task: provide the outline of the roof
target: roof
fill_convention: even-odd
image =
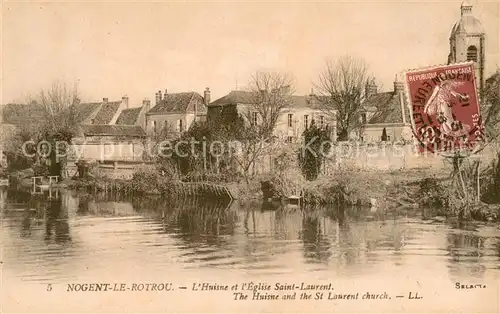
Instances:
[[[80,103],[82,104],[75,105],[76,110],[76,116],[75,120],[80,123],[86,120],[87,119],[100,107],[101,103]]]
[[[475,17],[471,14],[472,6],[468,4],[463,3],[461,7],[462,14],[460,20],[455,23],[452,29],[451,33],[451,37],[460,32],[464,32],[468,34],[482,34],[485,32],[483,27],[480,21]]]
[[[401,104],[400,100],[403,99],[405,111],[406,119],[408,123],[411,121],[409,112],[405,97],[400,97],[399,93],[391,92],[385,92],[381,93],[378,93],[371,96],[363,103],[363,107],[375,107],[377,110],[367,123],[370,124],[395,123],[403,123],[401,108]]]
[[[128,137],[134,137],[141,138],[147,136],[141,126],[129,125],[113,125],[105,124],[101,125],[93,124],[88,125],[81,125],[81,130],[85,136],[105,136]]]
[[[181,93],[173,93],[165,95],[164,99],[160,101],[160,103],[154,106],[147,114],[155,114],[178,113],[184,113],[194,111],[194,106],[197,106],[196,110],[201,112],[206,110],[202,96],[195,92],[183,92]]]
[[[112,102],[104,103],[100,102],[82,103],[75,105],[75,119],[77,123],[84,123],[86,122],[96,124],[106,124],[110,122],[119,108],[121,101]],[[1,111],[3,119],[3,123],[9,124],[20,125],[31,123],[36,123],[44,120],[45,110],[42,105],[36,104],[8,104],[3,106]],[[86,121],[98,109],[99,109],[93,121]]]
[[[123,109],[116,122],[116,124],[121,125],[134,125],[136,124],[140,114],[142,107],[136,107],[138,108]]]
[[[45,115],[45,110],[41,105],[35,104],[12,104],[12,103],[1,107],[0,111],[1,111],[3,123],[8,124],[19,125],[35,123],[42,121]]]
[[[463,16],[459,21],[455,23],[453,27],[451,32],[451,36],[452,36],[459,32],[459,30],[468,34],[480,34],[484,33],[484,29],[481,23],[478,19],[473,16]]]
[[[122,101],[116,101],[114,102],[109,102],[103,103],[100,109],[94,118],[91,123],[94,124],[109,124],[119,109],[121,102]]]
[[[231,105],[244,104],[253,104],[256,98],[252,92],[248,91],[242,91],[238,90],[236,91],[232,91],[228,94],[220,98],[209,104],[209,107],[215,107]],[[288,98],[290,104],[286,107],[297,108],[315,108],[321,103],[322,96],[312,95],[307,95],[303,96],[299,95],[290,95]]]
[[[233,90],[228,94],[220,98],[209,104],[209,108],[211,106],[222,106],[240,104],[251,104],[253,101],[253,96],[251,92],[245,91]]]

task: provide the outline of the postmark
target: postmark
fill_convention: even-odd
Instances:
[[[405,73],[406,93],[410,111],[415,141],[419,152],[429,151],[439,153],[473,150],[478,144],[483,143],[485,139],[481,116],[473,62],[446,65],[408,71]]]

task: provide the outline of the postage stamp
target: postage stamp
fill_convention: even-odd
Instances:
[[[409,71],[405,73],[405,77],[414,135],[420,152],[428,151],[435,152],[448,152],[462,150],[471,150],[478,144],[484,141],[484,131],[479,106],[479,100],[474,73],[474,62],[461,63]]]

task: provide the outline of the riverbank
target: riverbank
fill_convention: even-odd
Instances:
[[[313,181],[299,181],[292,177],[287,178],[276,174],[259,175],[252,178],[248,183],[243,180],[236,182],[184,182],[160,175],[154,172],[137,172],[131,180],[113,179],[106,177],[90,177],[65,180],[58,185],[71,190],[84,191],[88,193],[104,192],[143,196],[153,195],[171,199],[196,198],[209,200],[226,199],[232,200],[237,199],[241,202],[258,201],[273,199],[283,202],[293,189],[302,196],[302,204],[309,206],[323,205],[369,207],[375,210],[380,210],[384,211],[405,208],[409,209],[424,208],[433,208],[438,210],[442,216],[451,216],[456,215],[450,205],[450,196],[446,187],[451,185],[450,171],[445,169],[422,168],[418,169],[391,171],[346,170],[339,170],[328,176],[323,176]],[[473,210],[472,217],[476,220],[498,221],[500,217],[499,206],[480,203]],[[275,185],[273,193],[271,198],[263,188],[266,184]],[[289,181],[294,181],[290,190]]]

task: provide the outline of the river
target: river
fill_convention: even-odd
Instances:
[[[62,191],[48,199],[47,195],[32,196],[0,190],[0,210],[2,261],[2,304],[4,312],[67,312],[112,311],[155,312],[173,310],[173,301],[162,292],[112,293],[104,300],[88,294],[67,292],[69,283],[109,282],[114,283],[169,283],[192,290],[193,283],[232,284],[245,282],[264,283],[307,281],[312,284],[319,282],[333,282],[338,289],[362,291],[388,291],[393,295],[417,288],[433,305],[421,303],[412,310],[439,311],[456,307],[464,311],[471,305],[470,311],[495,312],[498,308],[498,284],[500,277],[500,228],[495,224],[473,223],[461,224],[433,219],[430,213],[419,209],[395,212],[373,212],[369,209],[347,210],[340,216],[334,208],[317,208],[304,210],[294,207],[265,208],[260,203],[200,204],[194,201],[172,204],[160,199],[128,199],[117,196],[91,196]],[[205,297],[192,297],[196,292],[177,292],[175,298],[175,312],[230,312],[248,310],[254,312],[276,311],[301,312],[308,306],[299,302],[291,307],[278,307],[265,301],[258,302],[234,301],[231,292],[206,292]],[[400,308],[389,305],[365,303],[353,311],[367,312],[396,311]],[[457,291],[456,282],[490,285],[481,291]],[[334,312],[330,303],[316,303],[315,312]],[[335,312],[352,308],[341,302],[335,306]]]

